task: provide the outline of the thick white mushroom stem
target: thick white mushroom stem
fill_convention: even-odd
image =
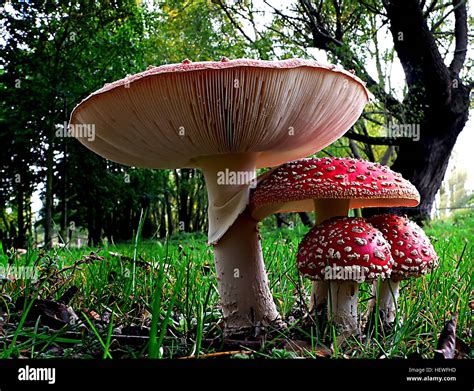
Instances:
[[[384,327],[392,325],[396,321],[397,305],[399,294],[399,289],[400,281],[395,281],[391,279],[386,279],[380,282],[380,289],[377,296],[378,284],[377,280],[374,282],[372,288],[374,299],[371,300],[368,305],[369,313],[373,315],[376,308],[376,301],[378,296],[378,307],[380,319]]]
[[[348,213],[350,204],[350,199],[314,199],[315,217],[315,224],[317,225],[330,218],[341,216],[345,217]],[[311,312],[316,311],[316,316],[322,316],[326,311],[328,296],[328,281],[318,280],[312,282],[312,289],[309,309]]]
[[[347,335],[360,333],[358,322],[357,308],[358,306],[358,297],[359,283],[355,281],[330,281],[329,292],[328,314],[328,318],[336,327],[341,334],[345,334]]]
[[[247,210],[245,210],[218,243],[214,246],[214,253],[218,284],[225,324],[225,334],[229,336],[258,334],[260,328],[280,327],[282,322],[271,294],[265,269],[259,237],[257,222],[251,218]]]
[[[225,336],[230,337],[258,334],[260,329],[272,325],[279,326],[283,324],[272,297],[263,260],[257,221],[252,219],[246,207],[249,199],[249,190],[256,176],[255,163],[255,155],[235,155],[200,159],[199,167],[203,169],[208,191],[209,205],[209,242],[214,244],[214,257],[217,275],[217,282],[225,323]],[[251,183],[240,183],[246,181]]]
[[[250,188],[256,184],[256,158],[255,154],[225,154],[225,155],[202,157],[195,163],[203,172],[205,178],[208,195],[208,217],[209,221],[208,236],[208,240],[210,244],[216,244],[247,206],[249,201]]]

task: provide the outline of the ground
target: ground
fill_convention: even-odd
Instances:
[[[297,225],[292,229],[262,229],[263,250],[273,294],[279,309],[288,325],[287,330],[271,332],[267,337],[243,343],[221,340],[222,324],[214,273],[212,249],[206,245],[206,236],[181,234],[166,241],[143,241],[99,249],[80,249],[58,248],[50,251],[32,250],[23,255],[16,253],[2,253],[0,257],[0,338],[0,358],[17,357],[39,358],[58,357],[87,358],[193,357],[274,358],[310,357],[397,358],[416,357],[433,358],[440,333],[453,312],[458,313],[456,334],[460,341],[471,340],[473,268],[474,213],[468,210],[448,219],[434,221],[424,226],[440,257],[439,267],[430,275],[402,283],[400,301],[400,326],[385,334],[378,330],[369,338],[338,338],[331,326],[321,332],[307,313],[308,294],[311,282],[299,276],[294,262],[297,247],[307,228]],[[2,278],[2,272],[8,266],[31,266],[24,273],[37,273],[37,279]],[[359,295],[359,312],[363,314],[370,296],[370,286],[362,284]]]

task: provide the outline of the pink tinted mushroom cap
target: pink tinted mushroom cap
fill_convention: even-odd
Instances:
[[[358,119],[369,96],[363,81],[344,69],[310,60],[298,59],[271,61],[244,59],[231,60],[224,58],[220,61],[193,62],[187,59],[181,63],[149,67],[144,71],[105,85],[76,106],[71,115],[70,125],[94,125],[95,137],[92,141],[85,135],[77,134],[76,138],[88,148],[107,159],[131,166],[154,168],[168,168],[199,167],[199,158],[230,154],[256,154],[256,168],[273,166],[312,154],[335,141]]]
[[[438,257],[429,239],[421,227],[414,222],[405,217],[389,214],[382,214],[367,219],[372,225],[381,231],[383,235],[390,244],[394,263],[392,267],[392,280],[397,281],[412,277],[416,277],[429,273],[431,269],[437,265]]]
[[[309,60],[293,59],[278,61],[267,61],[243,59],[230,60],[224,58],[220,61],[194,62],[185,59],[182,63],[149,67],[144,71],[106,85],[83,100],[71,113],[70,130],[79,141],[94,152],[110,160],[130,166],[150,168],[198,168],[204,172],[209,199],[209,243],[216,244],[224,235],[248,205],[250,189],[257,168],[274,166],[315,153],[341,137],[359,117],[368,99],[368,93],[362,81],[343,69]],[[240,180],[219,179],[226,170],[232,171]]]
[[[350,200],[349,209],[365,207],[388,207],[403,206],[410,207],[418,205],[420,197],[416,188],[399,174],[380,164],[351,158],[311,158],[290,162],[282,165],[274,170],[261,181],[251,197],[252,216],[259,221],[270,214],[279,212],[310,211],[314,209],[313,199],[319,199]]]
[[[386,278],[390,276],[392,260],[389,245],[380,232],[362,218],[350,218],[335,218],[327,220],[312,228],[300,243],[297,255],[297,267],[302,274],[316,280],[330,280],[339,279],[338,275],[354,276],[361,280],[372,280],[379,277]]]

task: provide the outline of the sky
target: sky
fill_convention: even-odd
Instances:
[[[455,162],[459,166],[466,169],[468,174],[468,178],[466,184],[466,188],[474,192],[474,155],[473,151],[474,141],[474,110],[471,110],[469,119],[463,130],[459,136],[453,151],[452,157],[450,160],[450,166],[448,166],[448,172]]]

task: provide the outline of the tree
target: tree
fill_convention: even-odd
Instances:
[[[402,211],[420,220],[428,218],[436,194],[441,185],[453,147],[468,118],[470,92],[473,85],[465,76],[472,63],[466,64],[468,37],[468,26],[466,2],[462,0],[445,1],[393,0],[345,1],[341,0],[325,1],[297,0],[290,10],[279,9],[264,1],[274,13],[274,20],[261,31],[256,31],[254,39],[247,37],[254,43],[269,37],[283,46],[299,49],[302,55],[309,56],[308,49],[314,48],[324,51],[332,61],[352,70],[367,83],[367,87],[375,99],[366,109],[363,117],[347,135],[352,153],[358,155],[357,141],[364,143],[364,151],[371,161],[375,159],[373,146],[387,145],[383,157],[385,162],[393,161],[392,169],[399,172],[416,186],[421,196],[421,204],[416,208],[408,208]],[[227,16],[236,23],[246,23],[255,27],[253,15],[256,11],[251,2],[228,2],[218,1]],[[404,90],[399,95],[387,81],[390,68],[383,70],[387,66],[393,64],[395,57],[402,65],[406,81]],[[379,132],[393,124],[402,129],[419,130],[419,141],[412,137],[382,137],[369,130],[375,126]],[[387,50],[382,50],[378,38],[380,33],[388,24],[393,46]],[[378,77],[373,77],[369,70],[369,65],[375,65]]]
[[[34,168],[43,169],[44,181],[44,208],[45,246],[51,245],[53,232],[54,200],[55,195],[60,196],[62,211],[61,224],[63,231],[67,223],[67,176],[68,154],[78,150],[67,146],[71,141],[63,136],[57,137],[57,127],[68,121],[68,114],[76,102],[108,80],[122,76],[123,72],[144,68],[139,41],[143,35],[142,9],[132,1],[110,7],[106,1],[84,3],[79,1],[47,1],[31,3],[16,2],[2,8],[2,26],[5,38],[2,54],[2,64],[4,68],[2,83],[10,93],[6,98],[8,132],[1,136],[13,139],[14,146],[4,161],[7,167],[18,170],[22,180],[15,190],[18,201],[18,216],[19,240],[23,241],[23,216],[25,209],[22,201],[30,195],[33,187],[27,180]],[[86,152],[83,158],[98,159],[92,153]]]
[[[130,240],[138,224],[141,209],[147,205],[153,213],[148,214],[142,234],[166,236],[180,229],[182,220],[186,231],[204,230],[206,223],[206,192],[202,175],[194,170],[156,171],[128,168],[109,162],[89,151],[73,138],[57,133],[68,120],[72,108],[86,96],[106,83],[143,70],[148,66],[180,61],[187,57],[197,60],[219,59],[223,54],[244,58],[251,51],[245,40],[234,34],[234,28],[211,2],[201,0],[192,2],[180,0],[151,4],[129,1],[111,4],[107,1],[89,2],[56,0],[43,2],[13,2],[1,8],[3,34],[1,84],[3,94],[1,112],[5,126],[0,133],[0,140],[5,147],[1,149],[0,228],[8,238],[17,237],[18,245],[23,246],[31,226],[30,200],[34,190],[40,186],[44,203],[40,222],[45,226],[45,243],[50,246],[53,236],[53,226],[59,226],[61,237],[66,241],[71,238],[71,228],[86,228],[90,245],[98,245],[104,235],[110,240]]]

